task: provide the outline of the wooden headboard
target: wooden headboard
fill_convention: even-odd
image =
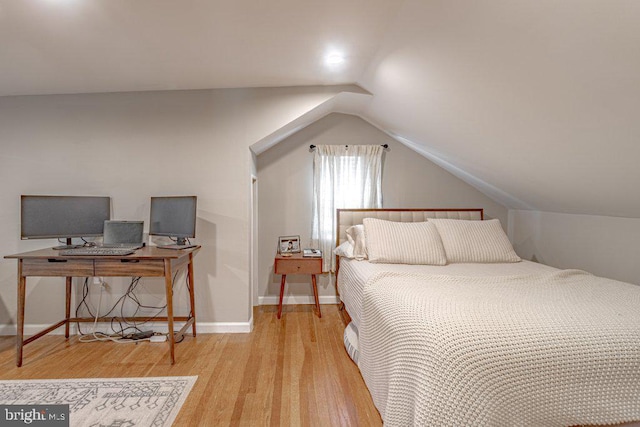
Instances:
[[[483,209],[426,209],[337,209],[337,226],[336,247],[347,240],[346,231],[350,226],[362,224],[364,218],[374,218],[399,222],[421,222],[426,221],[430,218],[458,219],[471,220],[484,220]]]

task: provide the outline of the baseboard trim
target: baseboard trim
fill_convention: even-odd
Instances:
[[[246,322],[196,322],[197,333],[250,333],[253,328],[253,315],[250,320]],[[31,324],[25,324],[24,329],[24,335],[29,336],[34,335],[50,326],[51,325]],[[161,332],[167,332],[167,322],[150,322],[144,324],[143,329]],[[0,325],[0,336],[15,336],[17,333],[16,325]],[[52,335],[64,335],[65,330],[63,325],[50,333]],[[174,329],[179,330],[184,324],[184,322],[174,322]],[[83,332],[91,331],[92,324],[84,324]],[[70,332],[73,335],[77,334],[77,327],[72,323]],[[97,330],[104,330],[102,327]]]
[[[250,333],[253,328],[253,317],[247,322],[199,322],[196,324],[198,333]]]
[[[286,295],[283,299],[283,305],[315,304],[314,296],[308,295]],[[260,296],[258,299],[259,305],[279,305],[279,296]],[[319,296],[319,304],[339,304],[339,296]]]
[[[24,324],[24,335],[27,337],[35,334],[51,326],[50,324]],[[4,325],[0,325],[0,336],[13,336],[17,335],[17,329],[16,325],[12,324],[6,324]],[[51,335],[64,335],[65,331],[64,325],[49,333]],[[75,333],[75,325],[71,326],[72,333]]]

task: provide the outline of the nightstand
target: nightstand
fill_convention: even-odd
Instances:
[[[287,257],[277,255],[275,259],[275,274],[282,274],[280,292],[278,314],[277,316],[280,320],[282,311],[282,304],[285,287],[286,274],[309,274],[311,275],[316,307],[318,311],[318,315],[321,319],[321,313],[317,291],[316,274],[321,274],[323,263],[321,256],[317,258],[305,257],[300,253]]]

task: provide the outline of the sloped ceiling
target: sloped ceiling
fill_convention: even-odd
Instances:
[[[557,212],[640,217],[640,48],[640,1],[562,0],[515,1],[511,0],[461,1],[407,0],[388,32],[378,54],[359,84],[375,95],[363,114],[378,125],[405,139],[419,149],[465,172],[478,181],[501,190],[509,207],[528,208]]]
[[[235,1],[105,0],[0,0],[0,95],[129,91],[270,86],[358,84],[365,91],[353,90],[315,108],[254,145],[256,153],[332,111],[358,115],[511,208],[586,214],[640,217],[640,166],[640,0],[327,0],[320,2],[239,0]],[[346,63],[328,68],[322,61],[332,49],[345,53]]]

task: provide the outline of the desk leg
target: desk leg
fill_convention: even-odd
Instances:
[[[318,293],[317,290],[316,275],[312,273],[312,282],[315,300],[316,307],[318,311],[318,315],[320,319],[322,317],[321,312],[319,301]]]
[[[174,329],[173,314],[173,301],[172,276],[170,259],[165,259],[164,263],[165,277],[166,296],[168,325],[168,337],[170,349],[170,361],[172,365],[175,363],[175,357],[174,353],[175,341]]]
[[[70,317],[71,301],[72,281],[72,277],[66,277],[66,294],[65,317],[66,322],[65,327],[65,338],[68,339],[70,335],[70,325],[69,321]]]
[[[281,284],[279,301],[279,305],[277,317],[279,319],[281,318],[282,308],[283,297],[285,288],[286,274],[281,275]]]
[[[24,334],[24,323],[25,305],[26,283],[26,278],[22,276],[22,268],[23,260],[19,258],[18,265],[18,282],[17,317],[17,326],[16,349],[16,366],[21,368],[22,364]]]
[[[194,281],[193,262],[193,255],[191,252],[189,255],[189,261],[188,268],[187,272],[188,276],[190,298],[191,316],[193,319],[192,327],[192,331],[193,337],[196,337],[196,322],[195,299]]]

